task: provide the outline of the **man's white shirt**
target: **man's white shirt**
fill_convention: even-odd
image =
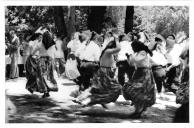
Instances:
[[[151,59],[153,63],[153,65],[160,65],[164,66],[167,65],[168,62],[163,53],[159,52],[155,50],[151,53],[153,53],[153,57],[152,55]]]
[[[91,41],[85,48],[85,50],[82,50],[84,51],[80,54],[80,58],[81,60],[94,61],[99,61],[99,58],[101,54],[101,52],[100,48],[95,42]]]
[[[128,55],[129,53],[129,55],[134,53],[132,47],[131,46],[131,42],[127,41],[122,41],[120,42],[121,48],[121,49],[119,53],[118,54],[118,61],[122,61],[127,60],[126,52]]]
[[[70,48],[72,50],[70,51],[74,53],[79,47],[80,45],[81,44],[79,40],[74,40],[76,39],[72,40],[67,44],[67,48]]]

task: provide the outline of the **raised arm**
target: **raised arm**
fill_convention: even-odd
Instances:
[[[118,53],[121,49],[120,42],[119,44],[118,38],[114,37],[116,43],[116,47],[111,49],[107,49],[106,52],[110,54],[114,54]]]

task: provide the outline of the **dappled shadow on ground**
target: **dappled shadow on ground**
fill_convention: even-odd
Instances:
[[[57,104],[57,102],[49,98],[39,98],[38,96],[34,95],[23,95],[21,96],[9,96],[17,108],[17,112],[13,115],[10,116],[10,123],[39,123],[44,122],[44,123],[48,122],[52,123],[67,122],[71,122],[75,120],[75,117],[71,117],[67,115],[73,112],[69,111],[71,110],[67,110],[60,108]]]
[[[134,107],[130,105],[130,102],[126,101],[118,101],[114,104],[113,105],[108,107],[110,109],[105,109],[100,106],[81,107],[81,106],[72,102],[67,100],[63,101],[58,101],[51,98],[40,98],[39,96],[35,95],[30,95],[26,94],[26,95],[15,96],[11,95],[9,96],[11,100],[15,104],[17,108],[17,112],[14,114],[10,116],[10,123],[116,123],[129,122],[142,123],[140,122],[148,123],[152,122],[159,123],[168,123],[172,122],[172,119],[174,115],[176,108],[176,107],[166,105],[161,109],[162,108],[156,106],[149,108],[148,109],[143,115],[140,119],[132,119],[130,118],[130,114],[134,112]],[[168,99],[161,99],[165,101]],[[171,102],[170,99],[169,102]]]
[[[83,110],[77,113],[77,115],[82,116],[83,116],[82,120],[84,120],[84,122],[94,122],[99,123],[97,122],[112,123],[130,122],[145,123],[171,123],[176,109],[175,107],[166,106],[166,109],[160,110],[162,109],[152,107],[147,110],[147,111],[143,113],[142,117],[138,119],[134,119],[130,118],[130,115],[133,113],[134,109],[132,106],[119,106],[117,105],[113,107],[115,108],[105,109],[101,109],[93,107],[88,109]]]

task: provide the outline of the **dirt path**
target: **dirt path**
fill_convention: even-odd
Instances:
[[[14,114],[10,114],[10,123],[83,123],[122,123],[129,122],[139,123],[144,122],[164,123],[168,123],[172,122],[172,118],[177,107],[180,107],[175,102],[175,96],[169,92],[165,94],[162,99],[157,98],[156,104],[154,105],[146,111],[141,119],[130,119],[129,116],[134,110],[134,106],[131,106],[129,102],[124,100],[122,96],[120,96],[116,103],[108,104],[109,110],[103,109],[100,105],[96,105],[91,107],[86,107],[84,108],[79,105],[72,102],[69,95],[76,87],[73,83],[67,80],[63,80],[61,79],[57,80],[59,84],[59,92],[55,92],[51,93],[49,98],[42,99],[40,94],[36,93],[32,95],[27,91],[25,89],[25,78],[18,78],[20,79],[13,81],[14,80],[6,81],[7,94],[15,105],[18,111]]]

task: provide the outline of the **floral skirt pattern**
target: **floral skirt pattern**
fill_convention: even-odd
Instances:
[[[92,84],[90,93],[92,94],[89,96],[91,99],[90,105],[97,104],[104,104],[112,102],[115,102],[119,96],[120,95],[122,86],[114,79],[114,73],[113,69],[109,68],[105,68],[101,67],[95,75],[94,73],[94,76],[91,82]]]
[[[146,68],[140,68],[136,69],[131,80],[128,81],[123,87],[123,95],[126,100],[131,100],[135,106],[136,106],[144,108],[152,106],[155,102],[156,98],[155,89],[155,85],[153,77],[151,70],[152,69]]]
[[[55,79],[54,80],[53,69],[53,63],[52,58],[48,57],[49,56],[43,57],[37,57],[29,56],[27,60],[25,65],[26,69],[26,79],[27,77],[26,89],[38,92],[43,93],[47,92],[52,91],[53,88],[56,88],[53,90],[58,90],[57,87],[57,83]]]

